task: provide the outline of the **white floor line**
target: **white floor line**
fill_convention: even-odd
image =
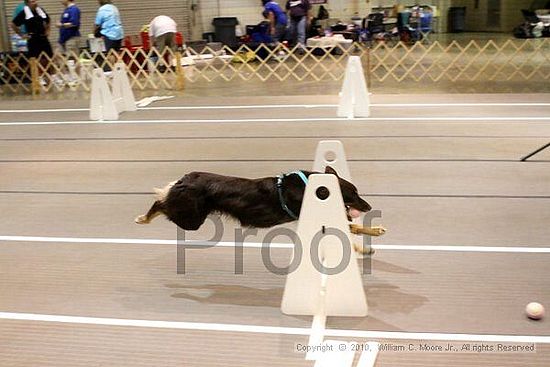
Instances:
[[[455,245],[453,246],[443,245],[372,245],[372,248],[376,250],[397,251],[421,251],[444,252],[466,252],[489,253],[550,253],[550,248],[546,247],[508,247],[486,246],[469,246]]]
[[[499,107],[509,106],[510,107],[550,107],[550,103],[539,102],[511,103],[496,102],[492,103],[371,103],[370,107],[391,108],[395,107],[399,108],[430,107]],[[338,104],[282,104],[280,105],[245,105],[223,106],[175,106],[153,107],[142,108],[144,109],[159,110],[185,110],[208,109],[254,109],[285,108],[334,108],[338,106]]]
[[[378,104],[374,103],[370,106],[381,107],[407,107],[405,108],[414,107],[454,107],[452,106],[461,107],[466,107],[489,106],[495,106],[528,107],[550,107],[550,103],[540,102],[520,102],[516,103],[494,102],[477,103],[473,102],[460,102],[456,103],[394,103]]]
[[[337,107],[337,104],[275,104],[271,105],[223,105],[209,106],[205,105],[193,106],[172,106],[150,107],[142,107],[138,110],[219,110],[242,109],[270,109],[293,108],[332,108]],[[372,103],[371,107],[391,108],[438,107],[477,107],[479,106],[486,107],[490,106],[495,107],[501,106],[518,107],[549,107],[550,103],[536,102],[531,103],[525,102],[514,103],[494,102],[488,102],[486,103]],[[65,112],[84,112],[89,111],[89,108],[63,108],[55,109],[8,109],[0,110],[0,113],[32,113]]]
[[[156,124],[181,123],[260,123],[309,122],[350,122],[373,121],[388,121],[392,122],[407,121],[429,122],[434,121],[456,121],[477,123],[481,122],[500,121],[520,121],[524,122],[533,121],[550,121],[550,116],[529,116],[521,117],[517,116],[511,117],[490,116],[486,117],[447,117],[443,116],[439,117],[381,117],[359,118],[348,119],[346,118],[322,117],[308,118],[261,118],[239,119],[167,119],[145,120],[94,121],[92,120],[68,121],[32,121],[10,122],[1,122],[0,126],[51,125],[101,124]]]
[[[550,247],[507,247],[485,246],[437,245],[393,245],[373,244],[372,248],[376,250],[387,251],[407,251],[458,252],[493,253],[550,253]],[[0,242],[27,242],[50,243],[94,244],[144,245],[177,245],[178,240],[146,239],[101,238],[59,237],[25,236],[0,236]],[[216,243],[205,241],[183,241],[178,244],[195,247],[236,247],[235,242],[221,241]],[[288,249],[293,248],[293,244],[287,243],[271,243],[269,248],[284,248]],[[241,247],[248,248],[261,248],[264,244],[257,242],[244,242]]]
[[[54,315],[4,312],[0,312],[0,319],[11,320],[47,322],[93,325],[173,329],[252,333],[298,335],[308,336],[312,332],[310,328],[252,325],[242,324],[203,323],[197,322],[163,321],[90,317]],[[520,335],[461,334],[451,333],[435,333],[376,331],[356,330],[326,329],[325,335],[333,337],[347,337],[377,339],[434,341],[462,341],[504,343],[537,343],[546,344],[550,343],[550,336]]]
[[[50,109],[12,109],[14,110],[8,109],[0,110],[0,113],[7,113],[11,114],[24,113],[46,113],[69,112],[87,112],[91,109],[87,108],[54,108]]]
[[[140,108],[140,110],[209,110],[225,110],[268,109],[280,109],[289,108],[293,109],[300,108],[308,109],[319,108],[335,108],[339,105],[335,104],[273,104],[271,105],[226,105],[206,106],[202,105],[194,106],[172,106],[152,107]]]

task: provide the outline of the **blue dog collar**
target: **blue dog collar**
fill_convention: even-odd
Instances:
[[[285,202],[283,195],[283,181],[285,177],[295,174],[299,176],[307,187],[308,179],[302,171],[294,171],[287,174],[284,174],[277,176],[277,186],[279,199],[282,207],[285,212],[292,218],[296,220],[299,218],[288,208],[288,207]]]
[[[294,174],[298,175],[302,180],[307,187],[308,181],[308,179],[302,171],[294,171],[287,174],[285,175],[288,176]]]

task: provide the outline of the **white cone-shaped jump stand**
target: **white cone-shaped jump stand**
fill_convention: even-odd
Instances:
[[[135,100],[126,71],[126,67],[124,63],[117,63],[114,68],[113,77],[113,98],[115,102],[118,112],[129,111],[136,111],[137,109]]]
[[[297,255],[302,257],[296,269],[288,274],[282,301],[282,312],[289,315],[314,315],[309,343],[310,346],[320,345],[323,340],[327,316],[345,316],[362,317],[367,315],[368,309],[359,269],[355,257],[345,208],[337,176],[330,174],[311,174],[306,188],[298,224],[297,235],[300,243],[295,244],[293,263]],[[317,192],[320,188],[328,188],[329,196],[324,199],[318,197]],[[317,360],[317,353],[307,353],[306,360]]]
[[[323,140],[318,143],[313,166],[313,171],[320,172],[324,172],[326,167],[329,166],[336,170],[336,171],[340,177],[350,182],[353,182],[351,176],[345,153],[344,147],[341,141],[335,140]]]
[[[314,316],[312,324],[310,337],[308,343],[309,347],[316,347],[322,345],[331,347],[325,352],[309,352],[305,355],[307,360],[315,360],[315,367],[352,367],[356,348],[354,349],[349,342],[327,340],[323,341],[324,337],[327,314],[326,292],[329,276],[322,276],[321,283],[321,299],[318,305],[317,312]],[[335,169],[341,178],[353,183],[343,144],[337,140],[326,140],[319,142],[315,153],[315,157],[313,167],[313,171],[320,172],[324,172],[327,166]],[[368,342],[369,348],[363,351],[357,364],[356,367],[374,367],[378,352],[379,343],[375,342]],[[355,236],[350,234],[350,238],[355,239],[359,244],[362,240],[361,236]],[[355,218],[353,222],[357,224],[361,223],[360,218]],[[341,345],[346,345],[345,350],[340,350]],[[364,295],[361,284],[360,293]],[[366,307],[364,317],[369,309]]]
[[[330,174],[312,174],[309,178],[305,193],[298,224],[297,234],[301,244],[296,244],[294,256],[298,256],[299,247],[301,247],[301,260],[295,271],[288,274],[282,302],[282,312],[291,315],[317,315],[321,308],[326,316],[352,316],[359,317],[367,315],[367,304],[359,269],[354,257],[347,217],[337,177]],[[316,192],[321,186],[329,190],[329,196],[323,200],[318,197]],[[320,264],[329,270],[328,274],[323,273]],[[312,254],[318,253],[318,259],[312,258]]]
[[[337,116],[350,118],[359,117],[366,117],[370,116],[370,102],[366,83],[360,58],[359,56],[350,56],[346,68],[343,86],[339,96],[339,104],[337,112]]]
[[[92,83],[90,101],[90,120],[118,120],[118,112],[103,71],[101,68],[94,68],[92,75]]]

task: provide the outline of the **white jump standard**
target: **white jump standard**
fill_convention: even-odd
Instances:
[[[342,89],[339,95],[339,103],[337,111],[337,116],[351,119],[355,117],[370,117],[370,102],[360,56],[350,56],[347,65]]]
[[[365,317],[368,313],[367,301],[358,265],[355,259],[349,223],[337,177],[330,174],[315,174],[310,176],[307,184],[297,229],[297,237],[300,242],[294,249],[293,260],[300,255],[300,262],[295,270],[288,274],[282,300],[282,312],[289,315],[313,315],[312,331],[308,345],[312,347],[323,344],[327,316]],[[351,366],[355,351],[331,356],[330,360],[334,358],[341,361],[338,365],[344,367]],[[308,352],[305,359],[317,361],[316,366],[322,366],[321,358],[318,353]],[[323,360],[330,357],[322,356]]]
[[[92,79],[92,85],[90,101],[90,120],[118,120],[120,113],[126,111],[136,111],[137,109],[135,100],[126,71],[126,67],[124,63],[117,63],[114,68],[113,74],[112,93],[103,70],[99,68],[94,69]]]

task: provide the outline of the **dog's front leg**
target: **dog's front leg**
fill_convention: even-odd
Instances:
[[[358,235],[380,236],[387,232],[385,228],[379,226],[373,227],[364,227],[360,225],[354,224],[350,224],[350,229],[351,233]],[[364,246],[358,245],[354,243],[354,247],[355,251],[364,255],[373,255],[375,251],[370,245]]]
[[[350,224],[350,229],[351,233],[359,235],[360,234],[372,236],[380,236],[384,234],[385,234],[386,230],[385,228],[380,226],[372,227],[365,227],[355,224]]]

